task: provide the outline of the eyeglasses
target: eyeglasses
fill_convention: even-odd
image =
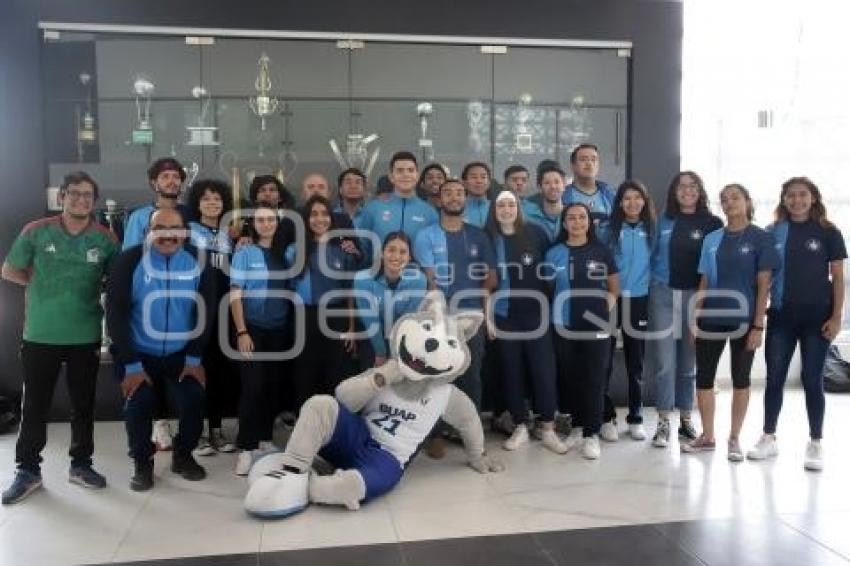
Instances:
[[[67,190],[66,195],[72,199],[77,200],[82,199],[90,201],[94,200],[94,192],[83,192],[76,190]]]

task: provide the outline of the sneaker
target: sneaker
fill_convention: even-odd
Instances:
[[[541,440],[544,447],[558,454],[565,454],[570,448],[564,441],[560,439],[557,433],[551,429],[546,429],[542,431],[542,436]]]
[[[681,421],[678,430],[678,435],[680,442],[690,443],[696,441],[699,436],[693,424],[692,419],[688,418],[681,419]]]
[[[669,445],[670,435],[670,424],[668,419],[659,419],[656,430],[652,440],[652,445],[659,448],[665,448]]]
[[[200,466],[191,454],[182,454],[175,450],[172,457],[171,471],[179,475],[188,481],[198,481],[203,480],[206,476],[206,472],[204,468]]]
[[[135,473],[130,481],[130,488],[134,491],[140,492],[149,490],[153,487],[154,479],[153,473],[154,463],[152,459],[142,462],[135,462]]]
[[[224,453],[231,453],[236,451],[237,449],[235,442],[225,434],[221,428],[213,429],[210,434],[210,441],[213,446],[215,446],[218,451]]]
[[[2,493],[2,505],[9,505],[17,503],[28,497],[32,493],[42,487],[42,479],[40,474],[36,474],[26,470],[20,469],[16,472],[14,480],[11,486]]]
[[[681,444],[681,452],[686,453],[697,453],[711,451],[715,450],[715,441],[706,439],[703,435],[699,435],[694,441]]]
[[[235,470],[235,474],[238,476],[248,476],[254,460],[254,451],[250,450],[241,450],[238,455]]]
[[[633,424],[629,424],[628,429],[629,436],[636,441],[642,441],[646,439],[646,431],[642,423],[635,423]]]
[[[592,460],[600,459],[599,458],[601,454],[601,450],[598,436],[594,435],[584,439],[582,447],[582,455],[585,459]]]
[[[446,440],[440,436],[434,436],[427,441],[425,446],[426,454],[433,459],[441,459],[445,456],[446,448]]]
[[[747,459],[758,461],[776,457],[778,454],[778,447],[775,435],[769,434],[763,434],[756,445],[747,454]]]
[[[730,438],[728,441],[728,453],[727,457],[730,462],[740,462],[744,460],[744,455],[739,443],[738,439],[734,439]]]
[[[168,451],[172,449],[173,443],[173,436],[171,430],[170,425],[168,420],[163,419],[154,422],[151,440],[155,444],[157,451]]]
[[[198,455],[206,457],[216,455],[216,450],[215,446],[211,443],[209,437],[201,437],[199,441],[198,445],[194,452]]]
[[[69,470],[69,482],[88,488],[95,489],[101,489],[106,487],[107,483],[105,477],[94,470],[91,465],[85,465],[83,466],[72,466]]]
[[[616,419],[611,420],[602,424],[600,429],[599,436],[601,439],[607,442],[617,442],[619,438],[619,433],[617,428]]]
[[[529,436],[528,427],[524,424],[520,424],[515,427],[511,436],[503,442],[503,447],[505,450],[512,451],[522,446],[529,443]]]
[[[555,418],[555,431],[559,434],[563,436],[567,436],[571,434],[572,428],[572,420],[571,415],[567,414],[556,413]]]
[[[804,468],[809,471],[822,471],[823,467],[823,450],[820,441],[810,440],[807,444],[804,464]]]
[[[509,435],[515,434],[516,426],[510,413],[506,411],[491,419],[491,429],[493,432],[497,432]]]
[[[564,440],[564,442],[568,451],[575,447],[580,446],[583,442],[583,432],[581,428],[575,428]],[[557,434],[557,428],[556,431]]]

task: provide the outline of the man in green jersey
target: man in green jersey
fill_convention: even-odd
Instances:
[[[62,363],[66,363],[66,375],[72,408],[69,481],[92,489],[105,487],[106,479],[92,468],[95,389],[99,365],[102,313],[100,294],[104,275],[111,259],[120,248],[113,234],[93,220],[92,211],[98,196],[98,185],[84,171],[66,175],[59,190],[64,212],[60,215],[29,222],[17,237],[2,266],[2,278],[26,287],[26,309],[21,352],[24,388],[21,428],[16,446],[17,473],[12,484],[2,495],[2,504],[16,504],[41,486],[40,454],[46,443],[46,425],[56,383]]]

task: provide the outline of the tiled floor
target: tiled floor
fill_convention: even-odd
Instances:
[[[850,451],[840,431],[850,431],[850,396],[828,396],[826,470],[820,474],[806,473],[801,466],[807,431],[801,391],[789,391],[780,424],[780,456],[773,462],[729,464],[724,451],[694,456],[680,456],[677,444],[664,451],[623,438],[618,444],[604,444],[600,462],[583,461],[577,454],[554,455],[535,443],[512,454],[500,450],[497,436],[490,436],[490,451],[505,460],[507,471],[483,477],[464,466],[461,449],[453,448],[442,462],[420,457],[410,467],[402,484],[387,496],[356,511],[315,506],[288,520],[261,523],[246,516],[241,507],[245,481],[233,475],[234,454],[202,459],[210,474],[207,482],[189,483],[168,472],[169,456],[159,455],[156,468],[157,484],[151,492],[142,495],[129,491],[125,433],[120,423],[101,423],[96,426],[97,464],[111,482],[104,492],[87,492],[66,482],[68,425],[51,425],[43,472],[46,488],[18,506],[0,507],[0,566],[119,562],[219,555],[212,559],[180,560],[179,564],[437,564],[581,564],[656,564],[661,556],[666,564],[834,564],[850,558]],[[757,390],[745,430],[743,445],[750,446],[758,437],[761,419],[761,392]],[[5,486],[12,477],[14,437],[0,437],[1,482]],[[729,394],[719,394],[718,432],[728,431]],[[646,428],[654,429],[652,410]]]

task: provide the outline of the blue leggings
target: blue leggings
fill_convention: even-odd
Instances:
[[[765,434],[775,434],[783,399],[783,391],[793,353],[798,342],[800,346],[802,367],[801,372],[801,380],[804,390],[811,439],[821,439],[825,407],[825,400],[822,374],[829,344],[828,340],[823,337],[821,330],[822,322],[800,322],[770,313],[768,319],[765,343],[766,375],[766,386],[764,398],[765,413],[764,430]]]

